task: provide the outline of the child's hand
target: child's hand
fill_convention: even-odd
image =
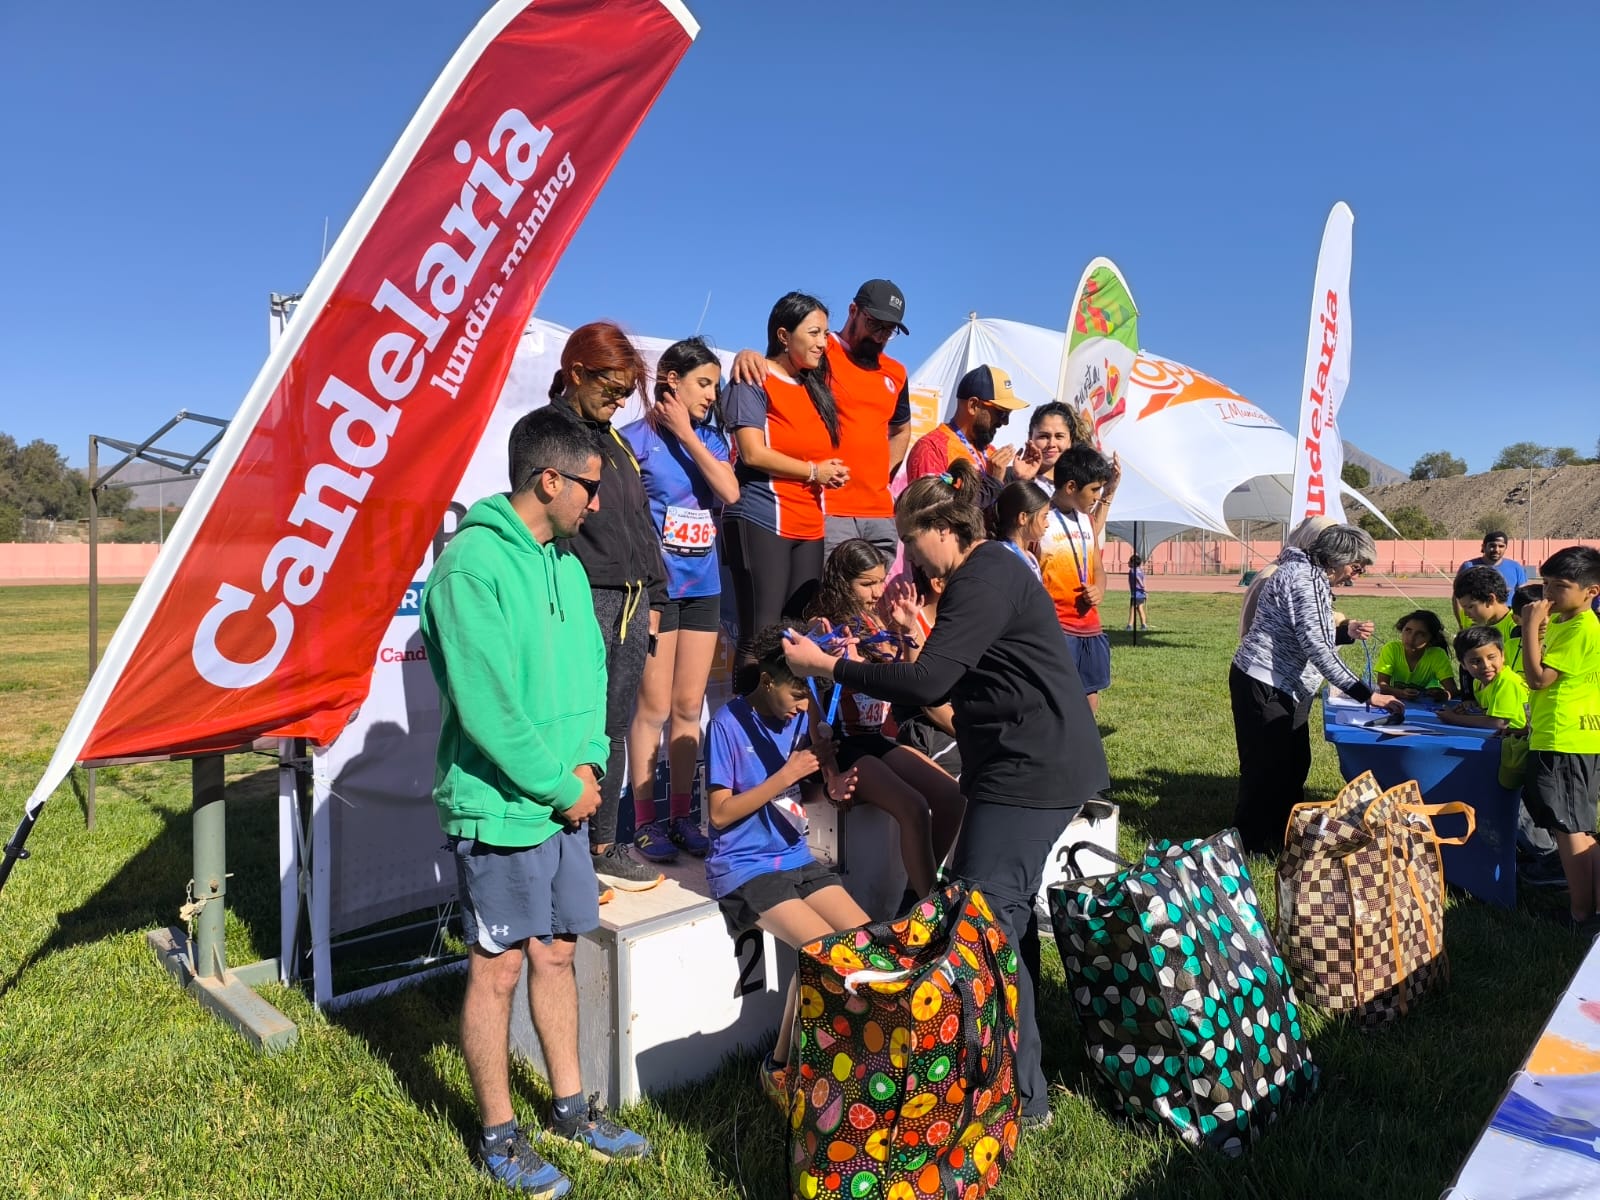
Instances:
[[[841,810],[851,808],[858,780],[858,771],[853,767],[846,772],[829,775],[826,779],[826,793],[830,801]]]
[[[795,749],[789,756],[781,772],[785,786],[790,786],[818,771],[821,766],[816,752],[809,747]]]
[[[914,585],[905,577],[898,577],[887,586],[881,601],[881,611],[888,622],[905,632],[913,632],[916,628],[920,607]]]
[[[1530,630],[1541,629],[1548,620],[1551,609],[1551,602],[1542,599],[1528,602],[1524,607],[1520,619],[1520,624],[1525,633]]]

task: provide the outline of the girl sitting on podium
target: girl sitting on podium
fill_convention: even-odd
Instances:
[[[823,751],[824,769],[855,770],[858,776],[853,802],[870,804],[887,812],[897,823],[908,887],[901,910],[933,891],[938,866],[954,842],[964,805],[957,780],[919,751],[897,743],[887,732],[890,704],[846,685],[833,684],[828,693],[829,712],[817,715],[823,736],[832,738],[834,762]],[[915,635],[920,608],[913,586],[905,579],[887,587],[885,565],[874,546],[861,538],[840,542],[825,563],[817,592],[805,615],[858,638],[860,657],[867,661],[915,661],[920,640]]]

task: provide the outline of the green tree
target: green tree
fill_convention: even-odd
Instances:
[[[1492,465],[1491,470],[1520,469],[1532,469],[1547,466],[1552,452],[1551,448],[1527,441],[1512,443],[1503,449]]]
[[[1402,537],[1409,540],[1418,541],[1440,536],[1442,532],[1436,524],[1416,505],[1402,505],[1392,509],[1386,514],[1389,520]],[[1387,536],[1392,537],[1393,533],[1388,531]]]
[[[1464,475],[1467,473],[1467,465],[1464,460],[1443,450],[1423,454],[1415,461],[1409,477],[1413,480],[1432,480]]]
[[[20,509],[8,500],[0,500],[0,543],[17,542],[22,541],[22,519]]]
[[[1343,482],[1359,491],[1371,487],[1371,475],[1367,468],[1357,463],[1347,462],[1343,465],[1341,475]]]
[[[1552,467],[1560,467],[1581,464],[1585,461],[1575,448],[1570,446],[1560,446],[1552,449],[1549,454],[1548,465]]]
[[[1503,532],[1515,527],[1515,523],[1508,512],[1502,511],[1488,511],[1475,518],[1469,528],[1480,537],[1485,537],[1492,532]]]

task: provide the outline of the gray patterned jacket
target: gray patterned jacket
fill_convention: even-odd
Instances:
[[[1278,557],[1278,569],[1264,582],[1253,620],[1232,661],[1243,673],[1292,697],[1298,703],[1312,696],[1322,677],[1364,703],[1371,690],[1346,666],[1336,651],[1332,591],[1322,570],[1313,565],[1304,552],[1290,546]]]

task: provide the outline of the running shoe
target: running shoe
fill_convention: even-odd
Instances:
[[[656,887],[665,877],[658,869],[640,862],[632,857],[626,844],[614,841],[603,853],[592,852],[592,861],[595,872],[601,883],[611,885],[622,891],[644,891]]]
[[[523,1131],[519,1129],[490,1152],[480,1146],[476,1158],[477,1167],[485,1175],[533,1200],[550,1200],[567,1195],[572,1186],[568,1178],[534,1150]]]
[[[1517,867],[1517,880],[1523,887],[1567,887],[1567,880],[1558,855],[1551,854],[1526,861]]]
[[[667,828],[668,836],[676,847],[692,857],[703,858],[708,854],[711,846],[710,841],[691,817],[670,818]]]
[[[602,1161],[621,1160],[638,1160],[649,1156],[651,1150],[647,1138],[610,1120],[598,1103],[599,1093],[589,1096],[587,1117],[575,1120],[571,1126],[564,1128],[553,1121],[540,1136],[566,1141],[587,1149],[591,1155]]]
[[[668,863],[676,861],[679,852],[667,821],[657,820],[647,823],[640,827],[634,839],[634,846],[640,856],[649,862],[656,863]]]
[[[784,1116],[788,1115],[791,1098],[790,1076],[788,1067],[777,1063],[769,1053],[763,1056],[758,1068],[758,1080],[763,1094]]]
[[[1053,1125],[1054,1117],[1053,1110],[1047,1110],[1041,1113],[1021,1116],[1019,1124],[1022,1132],[1027,1135],[1046,1131]]]

